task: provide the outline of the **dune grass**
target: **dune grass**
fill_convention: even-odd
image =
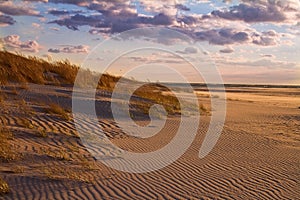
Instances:
[[[48,82],[47,78],[45,74],[46,72],[50,72],[54,73],[58,75],[61,83],[69,84],[73,83],[77,74],[79,67],[70,63],[68,60],[56,62],[51,63],[39,58],[31,56],[27,57],[5,51],[0,51],[0,84],[2,85],[10,81],[14,82],[25,83],[31,83],[44,84]]]
[[[8,82],[16,82],[21,83],[22,89],[28,89],[27,83],[62,85],[66,84],[73,85],[75,81],[79,68],[79,66],[72,64],[67,60],[54,62],[49,62],[43,59],[31,56],[26,57],[23,55],[13,53],[5,51],[0,51],[0,84],[2,85]],[[150,104],[145,103],[141,108],[145,110],[149,110],[148,108],[153,104],[159,104],[163,105],[169,114],[175,114],[180,113],[180,103],[174,95],[164,95],[162,91],[168,91],[167,88],[158,84],[149,84],[146,84],[139,89],[135,91],[134,95],[150,101]],[[97,86],[98,89],[113,91],[114,87],[121,77],[114,76],[109,74],[102,74]],[[93,72],[89,70],[81,70],[82,77],[83,81],[79,81],[83,87],[98,80],[99,73]],[[69,120],[68,116],[63,109],[56,105],[50,105],[49,111],[59,115],[64,119]],[[127,79],[123,79],[129,84],[133,84],[137,81]],[[199,108],[201,111],[202,107]]]
[[[0,85],[4,85],[8,82],[15,82],[22,83],[22,89],[27,89],[28,87],[27,83],[46,84],[55,84],[53,85],[61,84],[74,84],[79,68],[79,66],[72,64],[67,60],[53,62],[49,62],[43,59],[37,57],[31,56],[26,57],[26,56],[19,54],[12,53],[7,51],[0,51]],[[98,87],[108,89],[112,87],[114,83],[120,79],[118,77],[107,74],[103,74],[101,79],[99,81]],[[98,74],[95,73],[88,70],[84,70],[84,72],[88,78],[93,77],[98,77]]]

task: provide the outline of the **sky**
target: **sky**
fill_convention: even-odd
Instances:
[[[168,65],[183,73],[193,82],[202,82],[182,59],[181,56],[191,59],[199,59],[199,54],[207,55],[216,66],[225,83],[268,84],[300,84],[300,0],[166,0],[162,1],[150,0],[22,0],[0,0],[0,29],[1,47],[5,50],[42,57],[51,61],[67,59],[76,64],[81,65],[88,62],[92,66],[98,66],[102,63],[107,63],[117,56],[118,60],[106,71],[120,76],[134,66],[147,65],[147,69],[138,75],[143,79],[147,79],[147,74],[153,73],[157,80],[176,81],[167,69],[159,70],[158,65]],[[131,38],[111,41],[115,36],[122,35],[125,31],[148,27],[163,28],[178,32],[185,35],[193,40],[193,45],[187,46],[170,34],[165,34],[162,39],[155,39],[148,33],[146,38],[136,34]],[[172,49],[174,53],[143,50],[120,56],[121,52],[138,44],[142,46],[153,45],[165,46]],[[101,43],[110,39],[110,47],[106,48],[101,47]],[[203,69],[210,66],[203,65]]]

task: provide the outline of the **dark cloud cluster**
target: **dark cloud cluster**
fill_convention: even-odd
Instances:
[[[144,25],[161,25],[168,26],[173,24],[174,20],[173,18],[162,13],[159,14],[152,17],[140,16],[136,15],[131,17],[123,18],[112,18],[106,17],[102,15],[96,15],[86,16],[81,14],[77,14],[67,18],[55,20],[48,23],[55,23],[61,26],[65,26],[72,30],[78,30],[80,26],[88,25],[95,28],[110,28],[112,33],[117,33],[125,31],[131,29],[141,27]]]
[[[191,9],[186,6],[182,4],[176,4],[175,7],[176,8],[183,11],[191,11],[189,10]]]
[[[273,30],[265,32],[260,33],[254,30],[248,29],[240,31],[232,28],[223,28],[221,29],[216,29],[204,31],[196,32],[195,35],[196,39],[202,41],[207,41],[211,44],[218,45],[241,44],[250,43],[262,46],[270,46],[277,45],[280,37],[280,35],[274,31]]]
[[[91,2],[91,0],[48,0],[48,2],[53,3],[61,3],[68,4],[72,4],[80,6],[83,6]]]
[[[20,15],[40,16],[40,13],[30,6],[30,1],[36,1],[65,4],[70,4],[85,8],[89,12],[85,12],[78,10],[60,10],[52,9],[48,10],[48,14],[60,17],[47,23],[55,24],[66,27],[74,31],[79,30],[81,26],[90,26],[90,34],[103,34],[108,35],[136,28],[153,26],[157,27],[168,27],[183,32],[199,41],[206,41],[214,45],[253,44],[263,46],[273,46],[279,43],[281,35],[274,31],[260,32],[248,28],[250,23],[258,23],[263,22],[295,24],[300,18],[299,12],[300,6],[299,0],[241,0],[234,6],[227,8],[219,8],[207,14],[202,15],[189,13],[190,9],[186,4],[187,0],[166,0],[159,3],[151,0],[139,0],[138,5],[129,0],[28,0],[24,0],[22,4],[16,4],[11,1],[5,1],[0,3],[0,25],[12,25],[16,21],[10,16]],[[241,21],[243,25],[235,27],[228,23],[234,21]],[[232,49],[225,48],[219,51],[222,53],[233,53]],[[165,41],[156,40],[158,42],[168,44],[174,39],[171,37]],[[147,15],[139,13],[137,5],[147,13]],[[54,52],[62,49],[50,49]],[[225,2],[232,2],[228,0],[222,0]]]
[[[162,3],[161,5],[148,0],[141,0],[139,1],[145,10],[154,13],[153,15],[143,15],[139,14],[134,6],[128,1],[115,0],[111,1],[106,0],[100,1],[76,0],[49,0],[49,2],[58,3],[64,3],[73,4],[85,7],[90,10],[99,12],[99,15],[92,15],[88,16],[81,14],[77,14],[64,18],[51,21],[50,23],[55,23],[61,26],[64,26],[72,30],[78,30],[80,26],[88,25],[93,28],[89,32],[92,34],[110,34],[117,33],[136,28],[148,26],[154,26],[175,27],[200,41],[207,41],[211,44],[217,45],[240,44],[249,43],[264,46],[277,45],[280,37],[276,32],[264,32],[260,33],[254,30],[240,30],[232,28],[224,28],[225,24],[222,28],[215,28],[212,21],[220,19],[227,21],[234,21],[238,20],[251,23],[260,22],[268,22],[279,23],[284,22],[295,16],[294,13],[299,9],[296,0],[288,0],[284,1],[280,0],[257,0],[247,1],[241,0],[241,3],[226,9],[215,10],[209,14],[200,16],[183,14],[178,15],[178,11],[187,11],[191,10],[184,4],[184,1],[178,1],[178,4],[168,0]],[[67,14],[68,11],[61,11],[53,10],[48,13],[55,15],[60,15]],[[204,27],[204,23],[212,23],[210,31],[208,28],[209,24]],[[198,31],[194,31],[191,27],[197,27]],[[221,26],[223,22],[219,20],[218,24]]]
[[[56,20],[49,22],[50,23],[55,23],[61,26],[65,26],[70,29],[73,30],[78,30],[78,27],[81,26],[88,25],[94,27],[109,27],[109,24],[103,19],[102,15],[97,15],[87,16],[80,14],[76,14],[76,15],[62,19]]]
[[[82,11],[78,10],[70,10],[72,11],[64,10],[60,10],[52,9],[48,11],[48,13],[56,16],[64,15],[68,15],[82,13]]]
[[[16,22],[11,16],[5,15],[0,15],[0,26],[11,25],[12,25]]]
[[[205,31],[196,32],[195,35],[197,39],[203,41],[207,41],[211,44],[220,45],[232,44],[237,43],[243,43],[250,40],[248,33],[243,31],[236,31],[235,29],[229,28],[225,28],[223,29],[216,29]]]
[[[113,39],[118,40],[129,40],[140,39],[144,39],[150,42],[162,44],[167,45],[172,45],[177,43],[184,44],[190,44],[194,42],[192,38],[187,36],[187,34],[182,33],[179,31],[173,31],[173,29],[159,29],[151,27],[150,27],[146,29],[137,29],[133,31],[127,32],[123,32],[122,34],[113,36]]]
[[[269,22],[280,23],[289,21],[293,21],[299,19],[299,13],[300,5],[299,0],[250,0],[252,1],[246,0],[240,0],[243,2],[227,9],[216,10],[210,13],[212,17],[217,17],[228,20],[239,20],[252,23],[259,22]]]
[[[212,16],[215,16],[229,20],[242,20],[246,22],[281,22],[285,20],[286,18],[283,12],[281,12],[277,6],[270,4],[268,6],[264,6],[255,4],[241,4],[232,7],[228,10],[218,10],[211,12]]]
[[[22,0],[25,2],[42,2],[47,3],[49,1],[47,0]]]
[[[146,26],[173,26],[176,20],[175,17],[162,12],[159,12],[152,16],[139,15],[134,5],[130,5],[130,1],[116,0],[110,1],[106,0],[102,1],[89,1],[79,0],[75,1],[67,0],[50,0],[50,2],[57,3],[68,3],[83,6],[90,10],[95,11],[99,13],[99,15],[95,15],[87,16],[79,14],[74,15],[63,19],[54,20],[49,23],[55,23],[61,26],[65,26],[73,30],[78,30],[79,26],[88,25],[94,28],[100,28],[96,31],[101,32],[104,28],[104,32],[107,33],[107,29],[106,28],[110,28],[110,33],[116,33],[124,31],[135,28]],[[177,4],[173,7],[179,10],[188,10],[188,8],[181,4]],[[63,12],[54,11],[49,14],[62,14]],[[95,30],[91,32],[95,32]]]

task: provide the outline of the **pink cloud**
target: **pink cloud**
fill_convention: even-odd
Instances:
[[[24,15],[33,16],[40,16],[40,15],[39,11],[34,10],[33,8],[28,6],[28,3],[18,3],[10,1],[5,1],[0,3],[0,12],[1,12],[8,15],[20,16]]]
[[[38,52],[40,48],[40,46],[37,41],[33,40],[30,40],[23,42],[20,40],[20,36],[18,35],[9,35],[3,38],[2,37],[2,42],[3,42],[5,47],[11,48],[16,50],[32,52]]]

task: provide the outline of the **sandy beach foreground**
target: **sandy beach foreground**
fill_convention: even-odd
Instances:
[[[2,125],[2,141],[0,175],[9,187],[9,193],[0,195],[0,199],[299,199],[300,161],[299,157],[300,149],[300,110],[298,105],[300,101],[299,88],[227,88],[227,115],[223,132],[212,152],[202,160],[197,156],[210,120],[210,114],[202,115],[197,136],[189,149],[174,163],[158,171],[138,174],[121,172],[110,168],[95,160],[86,149],[77,133],[70,113],[72,88],[66,87],[29,84],[25,87],[20,85],[8,85],[1,88],[1,113],[0,118]],[[167,124],[159,134],[148,139],[137,139],[126,135],[110,117],[104,114],[100,117],[99,126],[106,130],[108,136],[113,143],[126,150],[136,152],[149,152],[160,148],[167,144],[174,135],[178,120],[174,117],[170,118]],[[97,99],[99,113],[105,113],[109,106],[109,98],[101,94]],[[207,93],[198,90],[197,94],[201,102],[208,107],[210,99]],[[94,126],[86,120],[83,126]]]

